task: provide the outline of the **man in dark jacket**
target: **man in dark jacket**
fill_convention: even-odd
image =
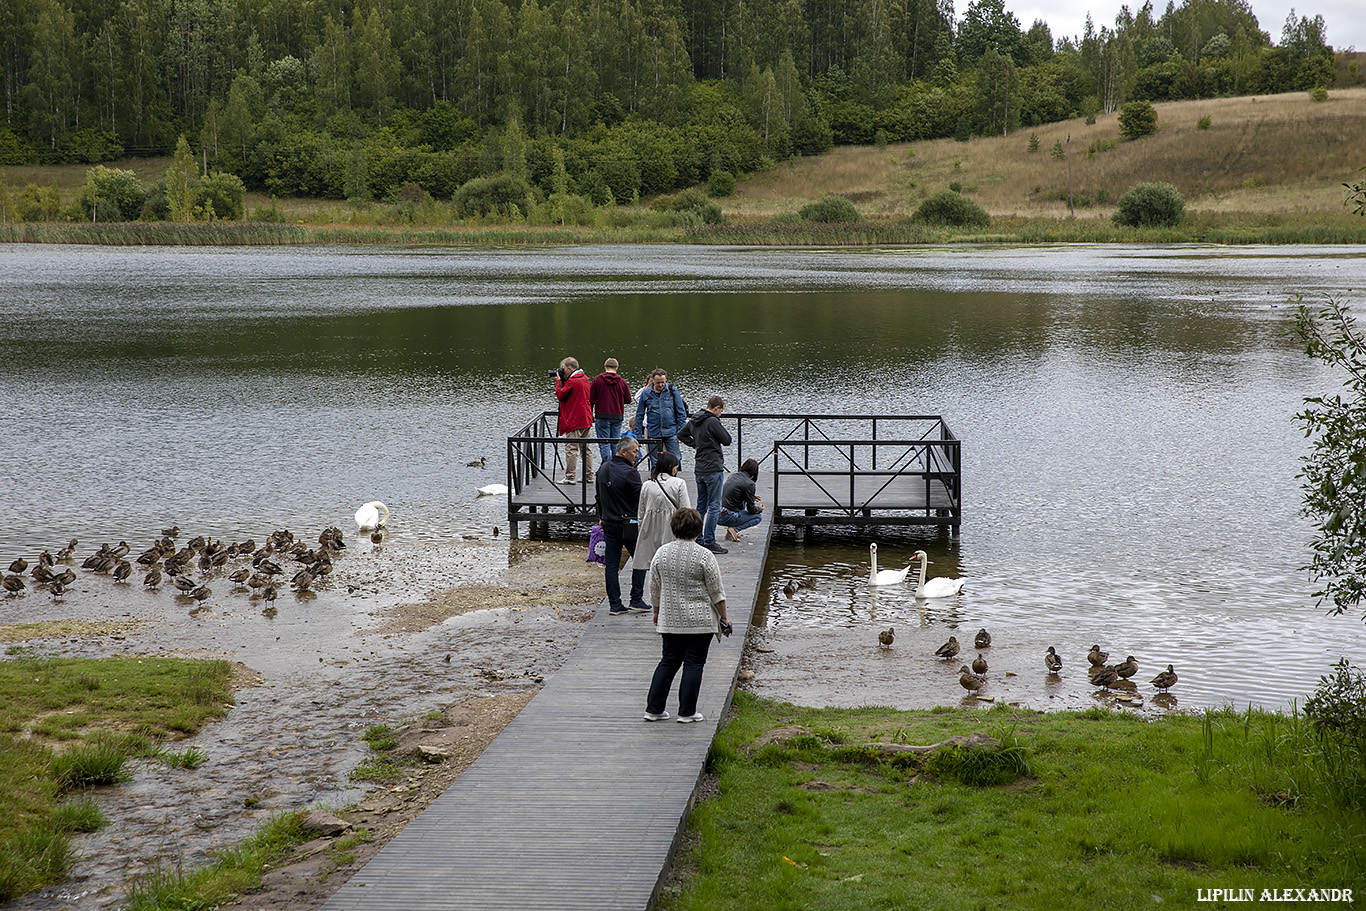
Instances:
[[[587,443],[571,441],[587,439],[593,424],[592,410],[589,402],[590,382],[573,357],[565,357],[555,375],[555,390],[559,405],[557,434],[572,440],[566,444],[565,461],[566,469],[562,484],[575,484],[578,456],[582,454],[584,465],[584,479],[593,474],[591,449]]]
[[[695,479],[697,490],[697,509],[704,517],[703,533],[696,542],[716,554],[725,554],[728,550],[716,543],[715,530],[719,519],[725,474],[723,447],[731,445],[732,437],[719,419],[725,408],[725,402],[721,396],[711,396],[705,409],[689,419],[684,439],[695,447]]]
[[[726,539],[734,541],[741,541],[740,532],[759,524],[762,520],[763,504],[758,498],[756,485],[760,464],[753,458],[745,460],[738,470],[726,478],[723,488],[719,525],[726,527]]]
[[[604,371],[592,380],[589,397],[594,415],[593,435],[599,439],[601,460],[604,464],[611,459],[616,441],[620,436],[626,406],[632,399],[627,381],[619,375],[619,362],[614,358],[608,358],[605,363]],[[612,442],[601,442],[608,439]]]
[[[643,600],[644,585],[649,569],[633,567],[629,605],[622,605],[619,575],[623,545],[634,557],[638,531],[637,513],[642,481],[636,465],[639,454],[638,442],[632,437],[623,437],[616,446],[616,456],[601,465],[596,476],[596,497],[605,543],[605,585],[611,615],[620,615],[631,612],[649,612],[653,608]]]
[[[677,434],[688,418],[682,396],[674,386],[668,383],[666,370],[657,367],[651,374],[650,383],[639,396],[635,420],[635,431],[638,437],[647,440],[649,447],[649,464],[652,469],[658,453],[665,448],[682,461]]]

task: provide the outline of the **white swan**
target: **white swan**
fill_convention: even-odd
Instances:
[[[477,496],[499,496],[507,494],[509,488],[505,485],[496,483],[477,488]]]
[[[871,567],[869,581],[869,585],[880,586],[899,584],[903,583],[907,577],[911,569],[910,565],[900,570],[878,570],[877,555],[877,543],[871,543],[870,550]]]
[[[926,581],[925,576],[928,561],[925,551],[917,551],[912,556],[912,560],[919,558],[920,564],[918,583],[915,594],[918,599],[948,597],[958,594],[962,587],[964,580],[960,578],[936,577]]]
[[[379,501],[371,501],[362,505],[355,514],[355,521],[362,532],[386,527],[390,518],[390,511],[384,503]]]

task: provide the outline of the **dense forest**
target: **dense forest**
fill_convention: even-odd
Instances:
[[[1245,0],[1190,0],[1155,12],[1150,1],[1078,36],[1055,36],[1042,20],[1024,27],[1000,0],[972,0],[959,18],[949,0],[101,0],[0,0],[4,109],[0,130],[0,164],[95,162],[172,152],[183,136],[201,170],[228,174],[268,193],[354,199],[391,198],[405,186],[445,200],[478,179],[485,197],[576,193],[598,204],[653,195],[843,144],[989,134],[1115,109],[1130,99],[1164,100],[1310,89],[1332,83],[1335,69],[1322,18],[1289,17],[1274,43]]]

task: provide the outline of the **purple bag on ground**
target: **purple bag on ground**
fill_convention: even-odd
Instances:
[[[605,536],[601,524],[594,524],[590,530],[589,545],[589,552],[585,562],[602,564],[606,563],[606,549]]]

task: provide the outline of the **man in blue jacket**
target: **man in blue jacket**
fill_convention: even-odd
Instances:
[[[639,397],[634,427],[637,435],[649,443],[649,464],[652,469],[660,451],[666,449],[681,460],[682,455],[677,436],[678,431],[689,418],[681,395],[675,387],[668,383],[666,370],[657,367],[651,374],[650,383]]]

